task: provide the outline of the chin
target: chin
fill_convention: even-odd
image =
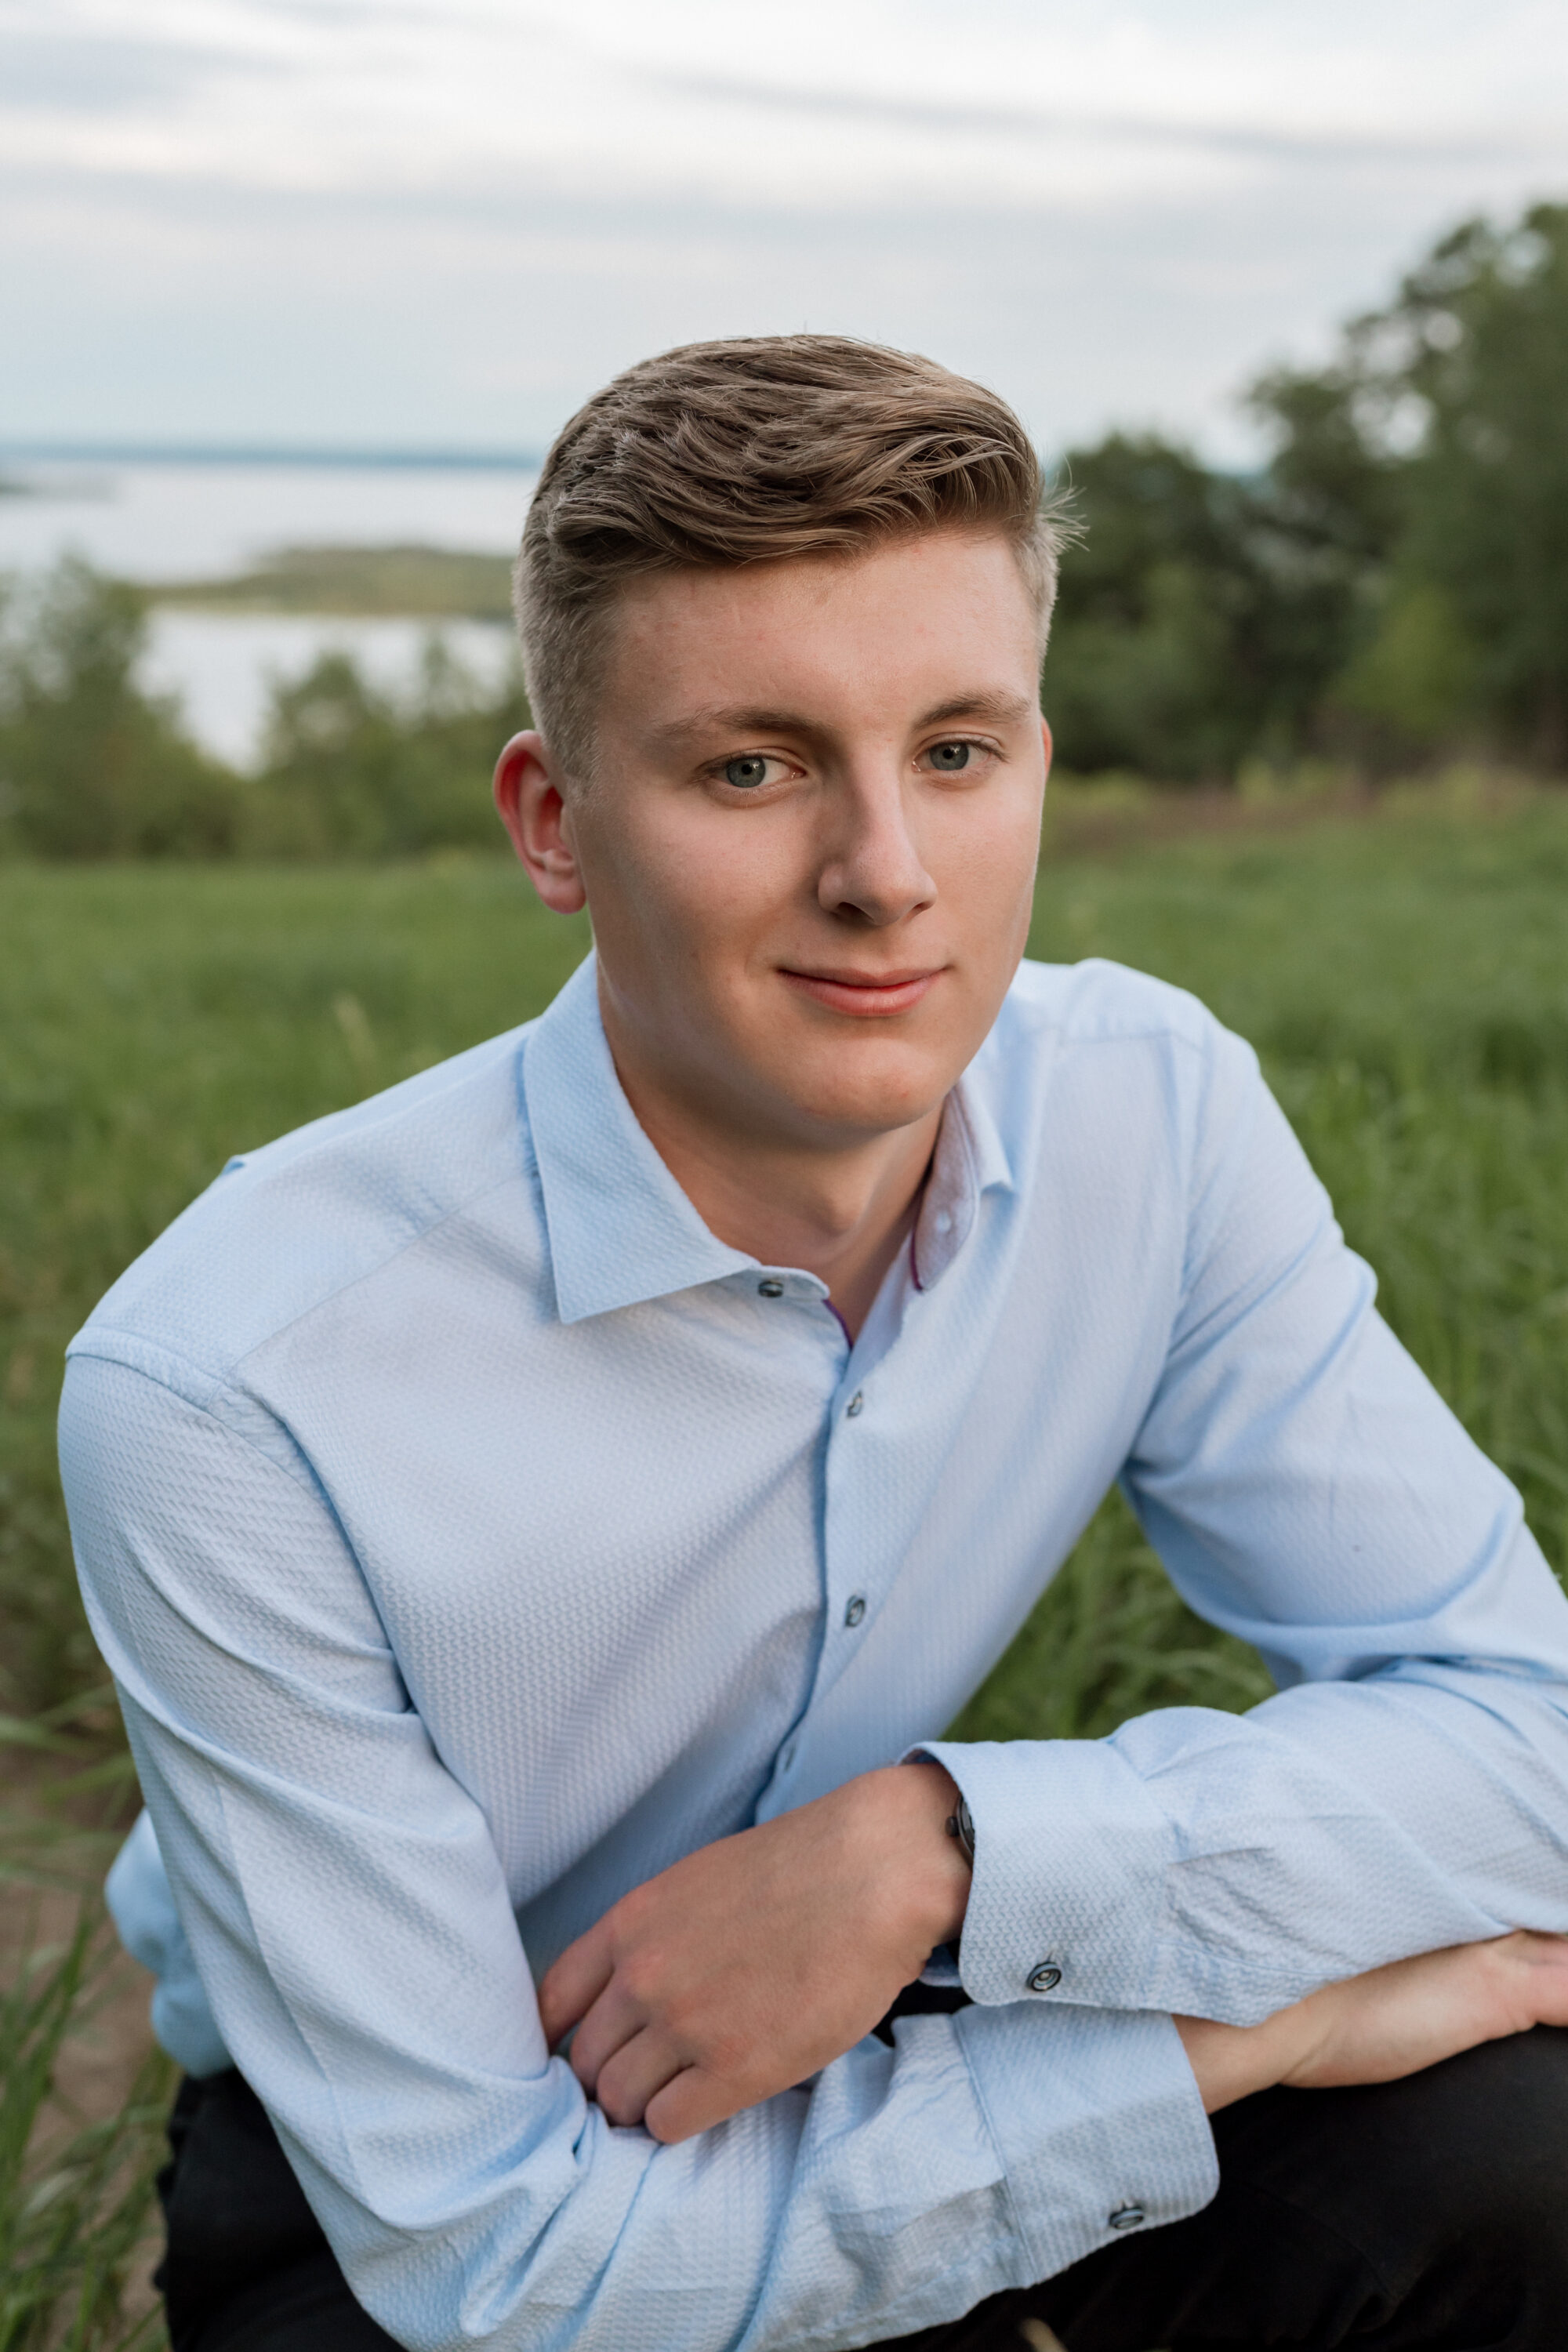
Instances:
[[[779,1090],[813,1126],[868,1135],[889,1132],[914,1123],[941,1106],[959,1073],[959,1068],[936,1067],[922,1055],[914,1068],[901,1056],[903,1066],[870,1071],[842,1067],[813,1070],[797,1066],[779,1075]]]

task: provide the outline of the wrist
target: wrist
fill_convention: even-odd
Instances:
[[[1318,2023],[1310,2000],[1304,2000],[1251,2027],[1241,2027],[1180,2014],[1173,2018],[1207,2113],[1212,2114],[1232,2103],[1283,2082],[1307,2060],[1318,2038]]]
[[[956,1942],[963,1928],[971,1885],[971,1864],[947,1827],[961,1799],[957,1784],[942,1765],[922,1759],[867,1776],[868,1782],[878,1784],[875,1791],[879,1820],[877,1832],[895,1907],[908,1915],[912,1940],[921,1947],[921,1958],[945,1942]]]

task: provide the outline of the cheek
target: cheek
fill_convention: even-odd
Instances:
[[[1003,955],[1016,947],[1015,932],[1020,921],[1026,929],[1032,907],[1039,844],[1039,811],[1027,804],[996,810],[984,824],[965,823],[961,809],[939,849],[940,862],[935,879],[951,912],[971,929],[971,948],[984,955],[988,949]]]
[[[631,887],[646,889],[679,922],[683,932],[716,949],[726,941],[742,943],[752,930],[771,920],[793,902],[799,847],[785,836],[784,829],[746,814],[724,823],[672,827],[655,841],[636,845],[628,866]]]
[[[647,839],[626,834],[605,848],[597,874],[590,878],[590,902],[603,942],[635,953],[651,984],[701,989],[705,973],[717,983],[732,971],[778,910],[780,864],[756,838],[728,840],[706,827],[668,828]]]

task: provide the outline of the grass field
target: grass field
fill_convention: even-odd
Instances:
[[[10,1811],[9,1867],[37,1877],[95,1869],[102,1848],[92,1810],[123,1803],[111,1714],[77,1606],[52,1466],[52,1424],[63,1342],[114,1275],[237,1150],[387,1084],[541,1008],[584,950],[584,932],[543,915],[501,861],[454,859],[392,869],[0,868],[0,1705],[30,1796]],[[1068,827],[1043,869],[1032,952],[1051,958],[1111,955],[1190,986],[1255,1043],[1355,1243],[1379,1271],[1388,1317],[1480,1442],[1524,1488],[1535,1528],[1560,1573],[1568,1562],[1568,794],[1518,794],[1494,802],[1410,796],[1369,813],[1101,841]],[[1186,1616],[1114,1500],[960,1727],[972,1736],[1090,1735],[1152,1704],[1245,1705],[1266,1686],[1255,1660]],[[0,2352],[42,2344],[83,2279],[82,2247],[98,2245],[110,2288],[129,2224],[112,2199],[145,2137],[140,2109],[46,2267],[34,2305],[14,2322],[0,2303]],[[0,2253],[26,2168],[0,2150]],[[61,2342],[112,2344],[103,2308]]]

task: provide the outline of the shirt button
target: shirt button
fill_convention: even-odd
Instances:
[[[864,1597],[857,1594],[850,1598],[846,1608],[844,1621],[846,1626],[851,1629],[858,1627],[865,1618],[867,1604]]]
[[[1143,2223],[1146,2219],[1145,2210],[1135,2204],[1129,2204],[1110,2213],[1108,2218],[1109,2226],[1115,2231],[1124,2231],[1134,2228]]]
[[[863,1410],[864,1402],[863,1391],[858,1391],[849,1402],[846,1409],[847,1417],[858,1417]]]
[[[782,1281],[773,1277],[769,1277],[761,1281],[758,1286],[759,1295],[766,1298],[776,1299],[784,1295],[784,1286]]]
[[[1053,1961],[1047,1960],[1037,1965],[1028,1975],[1026,1980],[1027,1990],[1037,1994],[1048,1993],[1061,1982],[1062,1969]]]

